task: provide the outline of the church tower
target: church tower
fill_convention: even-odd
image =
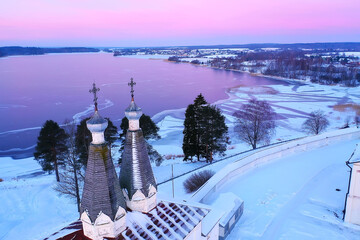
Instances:
[[[349,161],[346,162],[348,166],[349,166],[351,170],[350,173],[349,189],[346,197],[345,216],[345,221],[348,222],[355,224],[360,225],[360,144],[357,144],[357,146]],[[350,166],[350,164],[353,164],[352,169]]]
[[[91,119],[87,121],[87,127],[90,131],[92,135],[92,141],[89,147],[89,152],[83,192],[81,203],[81,218],[84,235],[91,239],[98,240],[105,238],[116,238],[126,227],[126,206],[123,195],[120,188],[119,182],[111,156],[111,151],[105,141],[104,136],[104,132],[108,125],[107,120],[101,117],[97,108],[97,99],[96,94],[99,90],[94,83],[90,93],[94,93],[94,98],[95,112]]]
[[[131,77],[131,82],[127,85],[131,86],[131,94],[132,98],[129,107],[125,110],[125,114],[129,122],[129,128],[126,135],[124,150],[122,160],[120,175],[120,183],[126,202],[127,207],[132,210],[146,213],[156,207],[156,198],[157,188],[151,165],[149,159],[145,140],[143,136],[143,133],[139,125],[139,120],[142,114],[142,110],[135,103],[133,86],[136,84]]]

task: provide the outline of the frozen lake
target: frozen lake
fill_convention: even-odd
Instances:
[[[0,58],[0,156],[9,156],[22,157],[31,155],[41,126],[46,120],[51,119],[61,123],[66,119],[82,119],[92,114],[92,96],[88,93],[94,80],[100,88],[99,99],[99,105],[102,115],[109,118],[118,126],[130,99],[129,88],[127,84],[132,76],[137,84],[135,88],[135,97],[137,104],[143,108],[144,113],[151,116],[164,110],[184,108],[201,92],[210,103],[227,98],[226,90],[233,86],[287,85],[287,82],[275,80],[269,78],[257,77],[244,73],[220,70],[188,64],[177,64],[159,60],[153,60],[134,58],[115,57],[107,53],[89,53],[85,54],[57,54],[37,56],[24,56],[4,58]]]

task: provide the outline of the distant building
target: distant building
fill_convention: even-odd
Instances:
[[[348,192],[346,196],[345,213],[345,221],[348,222],[355,224],[360,225],[360,144],[357,144],[357,146],[354,152],[351,157],[347,163],[351,170],[350,173],[350,178]]]

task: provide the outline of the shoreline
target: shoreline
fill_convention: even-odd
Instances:
[[[300,83],[307,85],[329,86],[329,87],[332,85],[324,85],[320,84],[312,83],[308,81],[296,79],[289,79],[281,77],[278,77],[261,74],[256,74],[245,71],[233,69],[226,69],[214,67],[209,66],[200,64],[192,64],[198,66],[211,68],[219,70],[231,71],[245,73],[255,77],[264,77],[279,81],[285,81],[292,85],[297,85]],[[184,114],[187,106],[183,106],[182,108],[168,109],[155,113],[152,117],[153,120],[157,125],[167,117],[172,117],[178,119],[184,119]],[[12,151],[14,148],[2,151],[4,155],[0,157],[10,157],[14,159],[20,159],[24,158],[24,155],[29,155],[29,148],[34,146],[32,146],[21,149],[16,147],[16,154]],[[224,92],[227,96],[219,99],[209,104],[220,105],[237,98],[228,92],[232,90],[230,89],[239,88],[238,84],[224,89]],[[168,62],[177,63],[175,62],[169,61],[166,59],[159,59],[143,58],[150,60],[163,60],[164,62]],[[15,154],[5,155],[4,152],[11,152]],[[13,130],[5,133],[15,132],[21,130]],[[68,53],[52,53],[55,54],[70,54]],[[190,62],[179,62],[182,63],[186,63],[191,64]],[[128,56],[125,56],[131,58],[132,55]],[[77,53],[70,53],[73,54],[79,54]],[[100,54],[98,53],[91,53],[94,54]],[[86,53],[80,53],[83,54],[88,54]],[[147,56],[152,56],[151,54]],[[78,114],[78,113],[73,116]]]
[[[294,82],[292,83],[312,84],[322,86],[337,86],[347,88],[353,88],[360,87],[360,86],[351,87],[347,86],[333,84],[325,85],[327,84],[313,83],[308,80],[299,79],[282,77],[280,76],[268,75],[260,73],[253,73],[249,71],[240,70],[236,69],[226,69],[218,67],[214,67],[203,64],[194,64],[190,62],[180,62],[170,61],[167,59],[162,60],[166,62],[176,63],[180,63],[189,64],[197,66],[206,67],[213,69],[228,71],[230,71],[244,73],[248,74],[254,77],[259,77],[270,78],[274,80],[283,81]]]

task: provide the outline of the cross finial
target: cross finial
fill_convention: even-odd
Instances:
[[[94,97],[93,101],[95,106],[95,111],[96,111],[98,110],[97,105],[97,99],[98,99],[96,94],[99,90],[100,92],[100,88],[96,88],[96,84],[94,82],[93,85],[92,89],[89,90],[90,93],[93,93]]]
[[[131,78],[131,80],[128,84],[128,86],[131,86],[131,90],[130,93],[131,91],[132,102],[134,99],[134,88],[133,88],[135,84],[136,86],[136,82],[133,81],[133,78]]]

